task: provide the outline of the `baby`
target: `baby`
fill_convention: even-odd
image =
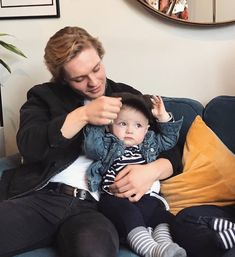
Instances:
[[[173,116],[166,111],[162,98],[153,96],[151,99],[152,103],[152,110],[148,107],[147,100],[141,95],[135,95],[128,93],[120,93],[115,96],[122,98],[122,106],[117,118],[108,127],[88,125],[85,130],[85,154],[90,158],[95,160],[88,169],[88,180],[91,191],[101,190],[101,194],[99,204],[99,210],[113,222],[121,238],[128,242],[129,246],[138,254],[142,256],[155,257],[185,257],[186,253],[184,249],[172,241],[170,233],[169,226],[174,217],[169,211],[169,207],[166,201],[160,194],[160,182],[156,181],[141,199],[135,202],[135,191],[130,198],[123,198],[114,196],[109,189],[115,180],[120,171],[131,165],[139,165],[149,163],[157,159],[160,152],[165,151],[173,147],[177,142],[182,123],[182,119],[175,122]],[[157,122],[158,127],[155,132],[149,129],[153,117]],[[149,227],[153,229],[152,233],[149,232]]]

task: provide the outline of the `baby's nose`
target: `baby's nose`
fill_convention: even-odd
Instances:
[[[125,131],[129,134],[133,133],[133,128],[131,126],[127,126],[127,131]]]

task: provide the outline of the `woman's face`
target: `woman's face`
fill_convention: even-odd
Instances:
[[[79,54],[72,59],[64,65],[64,69],[66,74],[66,80],[75,91],[77,91],[89,99],[94,99],[101,96],[105,94],[106,79],[106,75],[104,66],[97,52],[94,48],[90,47],[90,48],[85,49]]]

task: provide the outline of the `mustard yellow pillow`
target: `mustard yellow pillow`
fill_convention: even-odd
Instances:
[[[235,204],[235,156],[223,143],[216,135],[203,121],[200,116],[197,116],[191,126],[186,137],[183,153],[183,160],[184,168],[182,173],[163,182],[161,186],[161,191],[168,202],[170,206],[170,211],[174,214],[178,213],[181,209],[192,206],[211,204],[221,206]]]

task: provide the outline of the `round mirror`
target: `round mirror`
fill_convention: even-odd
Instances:
[[[183,23],[188,24],[209,25],[224,24],[235,22],[235,0],[136,0],[139,2],[146,8],[151,11],[157,14],[167,18],[173,20]]]

